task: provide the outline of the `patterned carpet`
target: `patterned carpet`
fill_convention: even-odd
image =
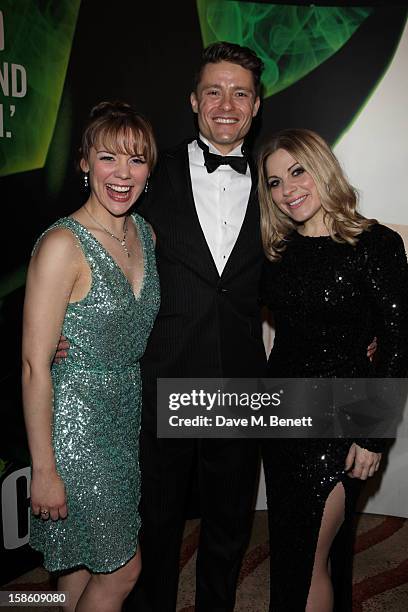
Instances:
[[[357,517],[357,539],[355,545],[353,601],[353,612],[408,612],[408,519],[364,514]],[[268,608],[267,596],[269,579],[268,574],[269,569],[266,512],[258,511],[255,516],[254,526],[250,546],[244,561],[240,577],[235,612],[267,612]],[[199,529],[198,521],[190,521],[186,529],[181,561],[182,569],[178,608],[178,612],[193,612],[195,552]]]
[[[357,538],[355,548],[354,569],[353,612],[408,612],[408,519],[363,514],[357,517]],[[268,590],[268,548],[266,518],[266,511],[258,511],[255,515],[254,526],[250,546],[244,561],[240,577],[237,597],[236,612],[267,612],[268,608],[267,596]],[[199,530],[199,522],[195,520],[187,522],[181,557],[181,574],[178,607],[178,612],[194,612],[194,569]],[[48,575],[43,569],[37,568],[16,580],[10,585],[4,585],[1,589],[28,590],[47,590],[51,588]],[[42,612],[55,612],[56,608],[42,607]],[[37,612],[39,607],[31,608],[25,607],[26,612]],[[16,608],[2,607],[2,610],[15,610]]]

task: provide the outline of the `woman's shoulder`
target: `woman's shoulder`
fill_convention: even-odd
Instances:
[[[84,258],[76,236],[70,229],[70,224],[61,223],[59,219],[46,229],[41,235],[34,246],[28,269],[28,278],[43,287],[63,287],[67,290],[71,290],[79,275],[83,272]]]
[[[399,233],[389,227],[376,222],[371,226],[360,234],[359,239],[359,244],[376,247],[380,246],[383,247],[403,244],[403,240]]]
[[[363,258],[363,261],[377,269],[390,269],[396,266],[398,270],[406,272],[407,266],[407,257],[404,242],[400,234],[394,230],[382,224],[377,223],[363,232],[357,244],[357,250]]]
[[[57,220],[44,231],[39,237],[34,245],[32,254],[48,256],[48,253],[54,257],[60,255],[76,253],[78,245],[76,235],[72,232],[73,226],[68,217],[64,217]]]

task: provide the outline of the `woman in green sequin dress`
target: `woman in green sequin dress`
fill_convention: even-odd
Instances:
[[[42,235],[35,248],[28,272],[24,313],[23,356],[23,388],[24,410],[32,463],[31,500],[32,512],[30,545],[44,554],[44,565],[50,571],[60,571],[58,588],[69,593],[68,611],[117,612],[140,573],[140,551],[138,546],[140,481],[138,462],[138,441],[141,407],[141,384],[139,364],[159,306],[159,285],[155,262],[153,234],[149,225],[138,215],[128,212],[144,189],[156,159],[156,147],[150,125],[129,106],[121,103],[102,103],[93,109],[82,139],[80,166],[91,193],[85,205],[68,217],[60,219]],[[70,353],[62,364],[51,366],[61,332],[70,340]]]

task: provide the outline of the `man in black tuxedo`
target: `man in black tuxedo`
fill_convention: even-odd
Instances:
[[[199,137],[161,154],[146,200],[138,211],[152,224],[157,236],[157,260],[161,284],[161,307],[142,362],[143,391],[144,397],[141,438],[142,500],[142,576],[135,593],[137,612],[174,612],[176,608],[180,552],[187,500],[193,473],[197,467],[202,522],[197,561],[196,612],[231,612],[234,607],[236,586],[241,563],[249,537],[258,463],[258,448],[255,440],[203,439],[156,439],[156,380],[161,377],[257,377],[263,375],[266,359],[262,339],[258,295],[258,286],[263,257],[255,177],[251,163],[241,148],[260,105],[259,90],[263,64],[251,50],[229,43],[216,43],[205,49],[191,101],[192,108],[198,119]]]

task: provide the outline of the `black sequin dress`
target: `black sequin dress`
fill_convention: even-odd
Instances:
[[[408,268],[403,242],[399,235],[385,226],[377,224],[362,233],[356,246],[335,242],[329,237],[304,237],[294,231],[279,262],[265,264],[262,287],[264,300],[274,314],[276,334],[268,365],[268,377],[402,377],[406,375],[408,364]],[[351,611],[351,557],[345,562],[349,580],[344,580],[344,553],[351,541],[350,520],[362,481],[349,478],[344,472],[344,463],[352,441],[348,440],[266,440],[262,447],[268,505],[271,551],[271,593],[270,612],[304,612],[309,590],[318,535],[326,499],[337,483],[343,482],[346,496],[345,522],[335,544],[343,554],[332,559],[339,578],[335,582],[336,610]],[[375,335],[379,340],[375,367],[366,357],[367,347]],[[373,451],[382,451],[380,440],[358,439],[357,443]]]

